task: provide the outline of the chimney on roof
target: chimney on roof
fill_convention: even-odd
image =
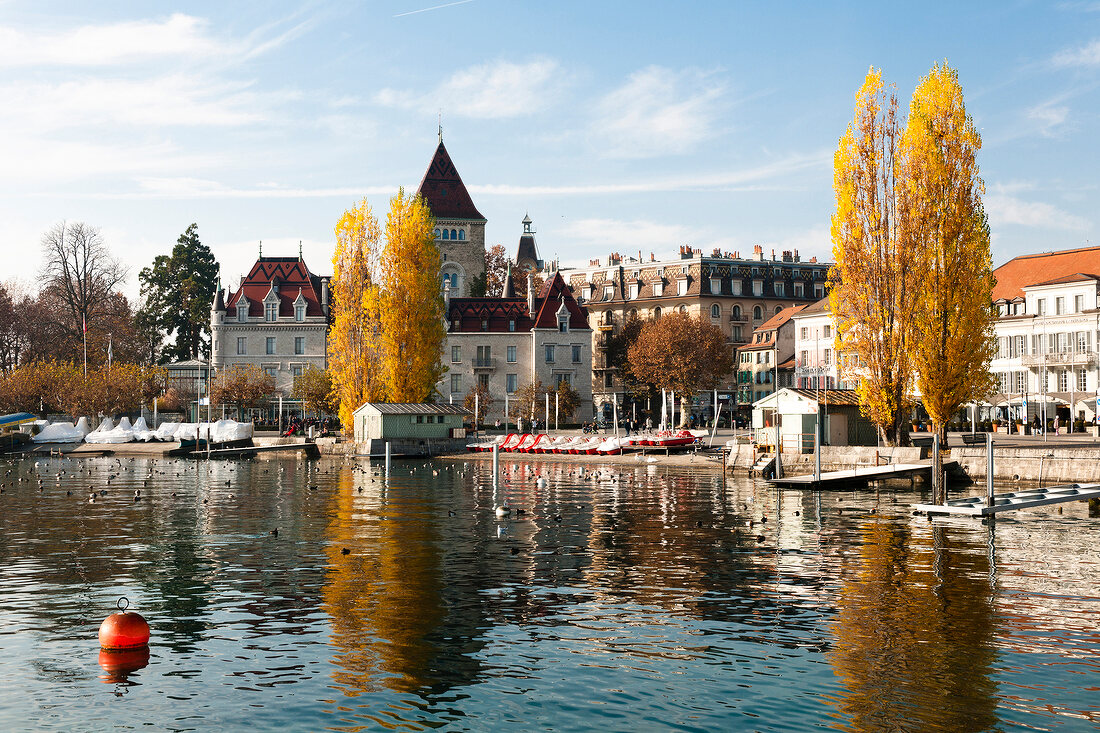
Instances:
[[[535,296],[533,282],[531,274],[527,273],[527,297],[529,317],[533,319],[535,316]]]
[[[817,263],[817,258],[816,256],[812,256],[809,262],[812,263]]]
[[[799,253],[797,249],[794,249],[793,254],[793,259],[795,263],[800,262],[800,258]]]
[[[328,316],[329,308],[329,277],[321,277],[321,304],[323,312]]]

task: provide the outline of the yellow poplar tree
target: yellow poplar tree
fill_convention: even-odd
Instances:
[[[332,323],[328,337],[329,367],[334,398],[339,404],[339,418],[346,431],[351,429],[354,410],[366,402],[381,401],[384,393],[380,371],[382,360],[380,325],[379,291],[373,275],[379,258],[380,227],[367,200],[363,199],[354,207],[345,211],[335,229],[337,243],[333,259],[333,276],[331,284],[331,309]]]
[[[402,188],[391,200],[385,230],[386,244],[381,257],[381,296],[380,318],[383,359],[381,368],[387,402],[423,402],[430,398],[445,370],[440,359],[445,330],[443,323],[444,305],[439,276],[441,257],[434,235],[434,218],[422,197],[409,197]]]
[[[908,123],[902,141],[905,169],[903,193],[910,239],[923,245],[923,265],[917,323],[918,333],[913,354],[923,404],[938,432],[965,402],[986,396],[993,390],[993,377],[989,369],[996,343],[993,327],[992,294],[994,283],[988,224],[981,198],[985,188],[979,174],[976,156],[982,140],[966,110],[956,70],[938,64],[917,84],[910,107]]]
[[[836,346],[853,376],[858,376],[861,410],[878,428],[883,439],[891,445],[902,441],[905,412],[912,389],[914,364],[912,358],[922,274],[920,248],[906,237],[909,231],[902,225],[905,215],[899,203],[897,177],[900,173],[900,129],[895,92],[884,89],[881,72],[871,67],[856,97],[855,114],[834,155],[834,186],[837,206],[830,225],[835,264],[830,273],[830,308],[837,324]]]

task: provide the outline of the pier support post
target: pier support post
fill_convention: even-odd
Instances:
[[[388,482],[390,476],[391,458],[391,445],[389,441],[386,441],[385,446],[385,477]]]
[[[492,484],[494,495],[498,488],[499,466],[499,445],[495,443],[492,447]]]
[[[815,428],[815,454],[814,477],[815,484],[819,484],[821,475],[821,437],[822,427],[819,413]]]
[[[932,438],[932,504],[946,503],[946,498],[943,494],[940,453],[940,445],[938,432],[934,432]]]
[[[994,506],[994,470],[993,441],[991,433],[986,433],[986,439],[987,461],[986,470],[987,506]]]

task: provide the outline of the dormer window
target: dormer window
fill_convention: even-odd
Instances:
[[[560,333],[568,333],[569,327],[569,318],[566,316],[559,316],[558,321],[558,327]]]
[[[659,297],[663,296],[664,286],[663,281],[659,280],[653,283],[653,294],[655,297]]]
[[[278,304],[273,302],[265,303],[265,321],[270,322],[276,321],[278,313]]]
[[[605,285],[603,290],[603,294],[604,300],[609,300],[613,299],[614,289],[613,285]]]
[[[304,304],[295,304],[295,322],[303,322],[305,318],[305,313],[306,309]]]
[[[237,305],[237,321],[241,323],[247,322],[248,314],[248,303],[242,298],[240,302]]]
[[[722,290],[722,286],[721,279],[713,276],[710,280],[710,288],[712,294],[721,294]]]
[[[689,283],[687,277],[678,280],[678,296],[686,296],[688,292]]]

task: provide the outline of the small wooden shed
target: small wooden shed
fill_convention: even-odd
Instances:
[[[767,396],[753,404],[752,415],[753,434],[756,444],[771,446],[775,445],[778,419],[778,435],[783,451],[810,452],[814,449],[814,436],[819,416],[823,419],[822,441],[824,445],[845,446],[872,446],[877,444],[877,433],[872,423],[860,413],[858,395],[855,390],[785,388]]]
[[[459,438],[464,438],[463,421],[472,413],[461,406],[444,403],[366,403],[355,410],[353,417],[355,441],[362,443],[374,440],[397,441],[434,441]]]

